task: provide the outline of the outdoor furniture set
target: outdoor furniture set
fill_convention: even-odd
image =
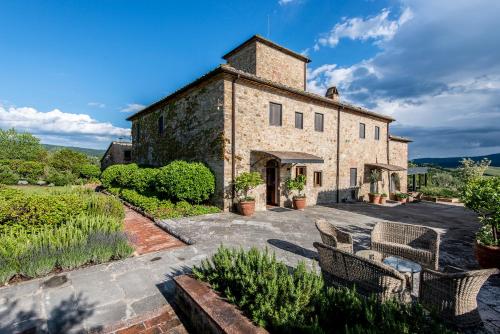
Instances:
[[[467,271],[447,266],[443,272],[438,271],[440,236],[435,230],[422,226],[390,222],[378,222],[371,233],[371,249],[353,252],[353,240],[350,234],[339,230],[332,224],[323,219],[316,221],[316,226],[321,235],[322,243],[315,242],[314,247],[318,250],[320,267],[325,281],[333,285],[355,287],[360,294],[367,296],[374,294],[380,302],[395,298],[403,302],[410,302],[415,274],[420,274],[418,298],[421,303],[428,308],[437,311],[443,319],[462,328],[481,325],[481,319],[478,311],[476,298],[481,287],[491,275],[499,273],[497,269]]]

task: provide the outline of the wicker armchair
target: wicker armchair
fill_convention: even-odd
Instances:
[[[319,255],[319,264],[324,278],[327,283],[337,286],[355,287],[360,294],[368,297],[373,293],[379,301],[384,301],[395,298],[400,301],[407,302],[411,301],[410,293],[405,276],[394,269],[380,262],[373,261],[315,241],[314,246],[318,251]]]
[[[428,269],[423,270],[421,276],[419,298],[421,303],[428,308],[437,311],[444,320],[462,328],[476,326],[482,323],[478,310],[476,297],[480,289],[490,275],[497,274],[500,272],[498,269],[491,269],[467,271],[452,267],[447,267],[443,273]]]
[[[320,233],[321,239],[324,244],[337,248],[350,253],[353,253],[353,241],[352,237],[349,233],[343,232],[338,229],[332,224],[323,219],[318,219],[315,223],[316,227]]]
[[[423,226],[406,224],[389,222],[378,222],[375,226],[371,234],[371,249],[379,252],[385,255],[394,255],[414,261],[426,268],[438,270],[440,236],[435,230]]]

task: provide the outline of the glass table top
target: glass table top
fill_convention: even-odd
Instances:
[[[400,272],[417,273],[421,271],[422,267],[417,263],[408,260],[393,256],[391,256],[384,259],[383,262],[384,263],[394,268]]]

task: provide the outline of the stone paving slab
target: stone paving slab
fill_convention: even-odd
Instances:
[[[15,333],[35,325],[42,329],[42,333],[74,332],[83,332],[107,326],[116,321],[126,321],[168,305],[171,300],[173,288],[172,277],[189,271],[191,267],[214,252],[221,243],[227,246],[248,248],[255,246],[276,252],[276,257],[294,267],[301,260],[312,268],[319,269],[314,259],[316,252],[312,245],[314,241],[321,241],[313,220],[323,217],[353,234],[356,250],[369,247],[370,232],[376,222],[386,220],[423,224],[437,229],[442,235],[440,265],[452,265],[472,269],[477,267],[472,251],[472,244],[478,224],[472,213],[460,207],[431,203],[413,203],[390,208],[357,203],[336,205],[332,207],[318,206],[308,208],[303,212],[292,210],[283,210],[260,212],[249,218],[229,213],[182,219],[171,222],[178,231],[196,240],[196,245],[159,251],[110,263],[81,269],[62,274],[68,279],[59,286],[51,287],[43,285],[51,276],[0,288],[0,333]],[[484,286],[479,295],[479,308],[490,333],[500,332],[500,278],[494,277]]]

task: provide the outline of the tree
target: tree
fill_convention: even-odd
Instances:
[[[478,234],[478,240],[487,245],[500,246],[499,234],[500,228],[500,177],[481,177],[477,178],[473,178],[463,187],[462,196],[462,200],[466,206],[474,211],[479,215],[479,219],[483,226],[483,227]]]
[[[248,196],[248,192],[252,189],[264,183],[264,182],[259,172],[243,172],[237,177],[234,182],[235,190],[239,193],[241,197],[240,196],[241,201],[253,201],[255,198]]]
[[[88,163],[88,159],[86,155],[68,148],[65,148],[54,152],[50,158],[50,163],[52,167],[59,171],[68,171],[76,175],[79,175],[82,166]]]
[[[15,159],[33,161],[39,160],[46,152],[40,143],[40,140],[31,134],[26,132],[25,133],[17,132],[14,128],[7,130],[0,129],[0,159]]]
[[[491,161],[485,158],[483,160],[476,162],[469,158],[465,158],[460,161],[460,166],[457,170],[459,179],[461,180],[462,185],[466,185],[473,180],[481,178],[486,170],[490,166]]]
[[[301,198],[305,197],[305,194],[301,194],[304,189],[306,184],[306,176],[304,175],[298,175],[295,179],[289,178],[286,181],[286,187],[291,191],[296,190],[298,191],[298,195],[293,197],[296,198]]]

